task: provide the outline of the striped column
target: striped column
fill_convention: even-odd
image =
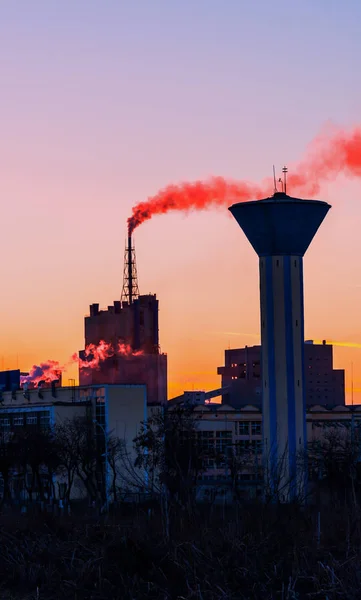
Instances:
[[[304,369],[304,319],[303,296],[303,259],[299,256],[267,256],[260,258],[261,334],[262,346],[263,423],[263,453],[266,481],[272,494],[282,501],[287,502],[303,494],[305,483],[304,451],[306,446],[306,427]]]

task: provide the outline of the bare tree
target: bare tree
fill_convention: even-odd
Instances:
[[[135,466],[142,469],[147,473],[149,490],[157,491],[167,495],[172,500],[184,507],[190,507],[194,500],[198,476],[202,472],[204,465],[202,450],[197,437],[197,421],[191,408],[178,407],[161,411],[151,417],[147,422],[143,423],[139,434],[134,441],[137,456]]]
[[[12,473],[16,464],[18,452],[17,451],[17,445],[14,441],[12,435],[7,432],[0,432],[0,471],[3,481],[3,496],[1,500],[1,506],[8,503],[12,504],[12,498],[10,485]]]
[[[351,500],[354,504],[358,504],[360,500],[361,472],[361,440],[360,429],[355,427],[352,422],[350,427],[333,424],[326,429],[324,428],[319,438],[311,441],[308,446],[308,455],[310,478],[317,492],[318,498],[322,490],[328,495],[331,502],[345,503]]]
[[[119,438],[114,436],[109,436],[107,442],[107,457],[109,466],[111,473],[111,481],[110,486],[113,499],[115,503],[118,501],[118,495],[119,495],[117,483],[120,478],[120,468],[122,459],[125,453],[125,442]]]
[[[77,416],[72,419],[68,419],[56,429],[60,449],[61,465],[67,474],[68,486],[72,486],[76,475],[82,483],[87,494],[90,500],[94,501],[101,496],[105,496],[102,484],[97,476],[97,471],[100,463],[98,450],[96,446],[92,420],[86,417]],[[70,491],[68,488],[67,492],[69,499],[70,495]]]
[[[13,438],[12,443],[16,444],[17,452],[17,466],[22,470],[24,481],[24,485],[27,490],[30,500],[33,500],[33,494],[36,488],[40,500],[44,501],[46,496],[49,497],[54,494],[52,479],[52,475],[56,472],[58,465],[58,459],[57,450],[53,434],[51,430],[43,430],[23,429],[16,433]],[[50,484],[46,490],[45,481],[45,477]]]
[[[69,504],[74,481],[77,471],[78,462],[79,438],[80,423],[76,425],[71,419],[67,420],[54,426],[54,434],[58,450],[59,466],[58,473],[66,479],[64,499]]]

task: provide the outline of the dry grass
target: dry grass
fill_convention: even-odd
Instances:
[[[317,536],[317,515],[291,508],[275,509],[255,507],[241,512],[225,512],[198,508],[197,513],[190,517],[174,513],[170,519],[170,537],[168,541],[163,537],[161,516],[155,512],[150,518],[146,511],[134,511],[134,515],[114,515],[101,522],[64,518],[60,520],[49,517],[13,517],[0,520],[0,598],[6,600],[57,600],[63,598],[70,600],[97,600],[172,599],[219,600],[223,599],[302,600],[360,599],[361,581],[360,563],[361,555],[361,521],[358,514],[351,514],[348,510],[323,512],[321,516],[321,534],[319,543]]]

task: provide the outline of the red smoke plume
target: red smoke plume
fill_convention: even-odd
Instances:
[[[82,359],[75,353],[72,357],[72,362],[78,362],[81,369],[95,369],[99,368],[100,363],[113,356],[120,355],[128,357],[133,356],[139,356],[143,354],[143,351],[139,351],[133,352],[131,346],[119,342],[117,348],[115,348],[109,343],[108,343],[103,340],[97,346],[93,344],[89,344],[84,351],[87,360]]]
[[[61,366],[58,361],[51,360],[44,362],[39,365],[34,365],[27,376],[21,376],[20,381],[22,387],[25,384],[31,384],[34,388],[41,382],[49,383],[59,379],[61,375],[71,364],[78,363],[80,368],[91,369],[95,369],[99,368],[100,364],[112,356],[119,355],[127,357],[144,355],[142,350],[133,352],[131,347],[120,342],[115,350],[112,345],[102,340],[98,345],[90,344],[86,347],[84,353],[87,360],[81,359],[77,353],[73,354],[70,359],[65,365]]]
[[[265,180],[260,184],[255,184],[244,181],[232,181],[219,177],[213,177],[206,181],[199,181],[168,186],[146,201],[138,203],[132,210],[132,215],[128,220],[129,235],[133,232],[136,227],[156,214],[162,214],[172,210],[184,211],[195,210],[201,210],[216,206],[227,207],[234,203],[257,199],[271,195],[273,191],[273,182],[270,178]],[[347,176],[361,177],[361,127],[356,127],[351,132],[335,131],[326,135],[319,136],[312,142],[304,160],[294,167],[288,178],[288,188],[292,195],[299,195],[311,198],[318,194],[322,183],[335,178],[342,172]]]

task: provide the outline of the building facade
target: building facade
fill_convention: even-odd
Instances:
[[[223,396],[223,402],[235,407],[239,407],[245,404],[261,405],[262,399],[261,351],[261,345],[235,349],[225,350],[225,365],[218,368],[218,373],[221,377],[222,388],[227,388]],[[345,404],[345,372],[341,369],[333,369],[333,347],[325,341],[321,344],[317,344],[310,340],[305,342],[304,351],[305,368],[304,372],[305,380],[306,405],[339,406]]]
[[[235,479],[230,466],[232,461],[223,461],[218,458],[233,453],[235,466],[238,470],[236,485],[238,497],[249,498],[262,497],[264,481],[262,472],[263,426],[262,411],[260,406],[245,405],[238,409],[224,404],[194,405],[197,435],[202,444],[209,452],[210,458],[206,461],[204,471],[199,475],[198,496],[199,501],[206,501],[215,498],[217,502],[232,502],[234,498],[234,489]],[[339,435],[343,431],[349,432],[352,428],[361,431],[361,405],[353,406],[336,406],[330,409],[319,405],[309,406],[306,412],[307,439],[309,444],[324,439],[328,432],[333,432]]]
[[[105,462],[105,440],[113,437],[122,440],[127,451],[127,464],[129,468],[122,476],[123,462],[119,463],[120,487],[132,491],[142,489],[146,492],[148,484],[146,472],[136,470],[135,481],[131,482],[131,473],[137,455],[132,441],[141,431],[142,423],[146,423],[157,407],[147,403],[147,389],[145,385],[97,385],[87,386],[8,391],[0,393],[0,435],[9,434],[22,430],[46,430],[76,417],[87,417],[93,425],[94,443],[98,445]],[[217,496],[217,501],[231,501],[234,496],[234,476],[229,458],[232,451],[238,471],[236,485],[239,497],[261,496],[263,484],[262,465],[263,433],[262,407],[248,404],[238,408],[223,404],[202,403],[203,394],[187,392],[184,401],[188,408],[194,399],[193,408],[197,437],[201,447],[208,454],[199,477],[197,492],[198,500],[202,502]],[[309,407],[306,412],[307,438],[309,442],[322,439],[328,429],[348,428],[361,425],[361,406],[336,406],[332,408],[315,405]],[[84,497],[84,489],[74,487],[73,498]],[[107,489],[111,488],[111,472],[105,468]],[[180,405],[169,403],[168,410]],[[62,484],[62,478],[57,475],[56,483]],[[56,484],[55,491],[60,493]]]
[[[80,385],[127,384],[143,384],[147,386],[147,392],[148,402],[155,404],[167,402],[167,355],[160,352],[159,339],[159,325],[158,321],[159,305],[156,295],[144,295],[134,299],[132,303],[116,301],[105,310],[99,310],[99,304],[91,304],[90,309],[90,315],[85,317],[85,349],[90,345],[98,345],[102,340],[111,344],[115,351],[112,356],[101,361],[97,368],[86,368],[86,362],[93,357],[88,355],[84,351],[80,351],[79,381]],[[118,344],[124,344],[127,348],[125,352],[117,352]]]
[[[107,489],[111,488],[110,471],[106,459],[106,446],[110,438],[117,438],[123,442],[127,455],[127,464],[134,464],[136,456],[133,441],[138,434],[142,423],[146,422],[148,417],[147,392],[145,385],[96,385],[94,386],[75,386],[56,388],[20,390],[10,392],[4,391],[0,393],[0,431],[1,441],[10,440],[12,435],[24,430],[29,432],[48,431],[77,417],[87,418],[93,432],[94,442],[101,451],[103,458],[103,471],[106,475]],[[131,488],[131,474],[127,473],[127,478],[122,476],[123,463],[119,462],[118,468],[120,480],[119,485],[125,487],[126,480]],[[84,488],[79,485],[73,487],[72,498],[84,497]],[[56,494],[60,492],[60,485],[65,480],[61,477],[56,475],[53,488]],[[146,474],[138,471],[136,477],[138,487],[142,477],[146,488]]]

